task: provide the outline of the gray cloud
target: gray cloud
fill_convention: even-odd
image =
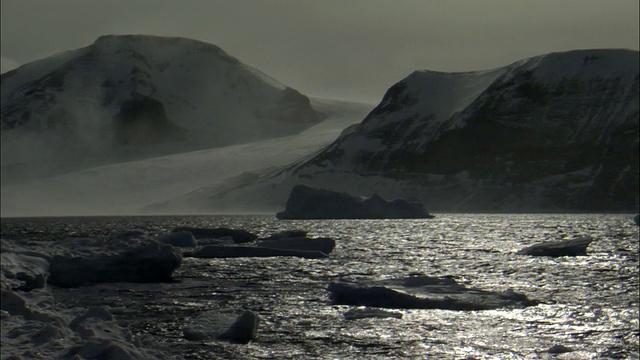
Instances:
[[[395,0],[247,0],[135,1],[125,0],[97,1],[75,0],[1,0],[1,52],[4,57],[23,63],[58,52],[88,45],[102,34],[139,33],[188,37],[214,43],[242,61],[307,94],[377,102],[388,87],[416,69],[459,71],[493,68],[538,54],[582,48],[638,48],[638,0],[632,0],[527,0],[441,1]]]

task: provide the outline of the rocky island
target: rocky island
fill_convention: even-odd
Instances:
[[[349,194],[322,189],[317,189],[302,185],[296,185],[292,190],[288,199],[285,210],[277,214],[277,218],[282,219],[400,219],[423,218],[434,218],[424,208],[423,204],[419,202],[413,202],[401,199],[396,199],[392,201],[388,201],[376,194],[368,198],[357,197]]]

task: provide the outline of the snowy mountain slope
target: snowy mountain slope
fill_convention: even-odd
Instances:
[[[204,189],[220,191],[252,181],[274,169],[283,167],[301,158],[308,157],[337,138],[344,128],[360,121],[374,105],[322,100],[312,100],[313,107],[326,116],[324,120],[298,134],[241,144],[164,156],[90,168],[27,183],[2,185],[1,216],[128,215],[145,214],[192,214],[204,212],[217,212],[209,207],[206,197],[197,197]],[[232,207],[220,211],[235,212]]]
[[[209,195],[217,207],[247,203],[247,208],[257,205],[248,201],[262,196],[261,209],[282,210],[290,189],[297,183],[369,196],[376,192],[385,197],[414,197],[425,203],[429,211],[637,211],[638,191],[639,87],[638,52],[627,50],[580,50],[539,56],[490,71],[446,74],[426,71],[417,71],[390,88],[381,103],[358,125],[353,127],[315,157],[240,189]]]
[[[80,168],[121,161],[229,145],[295,134],[317,123],[321,116],[311,106],[307,97],[231,57],[214,45],[188,39],[137,35],[99,37],[93,44],[84,48],[63,53],[28,64],[2,75],[0,80],[2,139],[2,181],[19,181],[42,174],[53,174]]]

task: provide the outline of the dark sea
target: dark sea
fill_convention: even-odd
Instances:
[[[161,235],[179,226],[244,228],[263,237],[280,230],[306,229],[311,237],[332,237],[338,243],[328,259],[306,259],[285,257],[220,259],[185,258],[172,283],[150,284],[112,283],[69,289],[52,288],[56,301],[70,307],[109,306],[119,323],[137,336],[150,336],[186,359],[634,359],[639,358],[639,231],[630,214],[441,214],[430,220],[348,220],[282,221],[270,216],[195,216],[2,219],[2,232],[27,238],[52,239],[74,236],[106,236],[129,230],[139,230],[151,235]],[[355,282],[406,277],[413,274],[451,276],[461,284],[487,290],[505,291],[509,289],[540,301],[540,305],[523,309],[472,311],[426,310],[400,310],[402,318],[345,319],[344,313],[354,307],[331,305],[326,288],[330,282],[343,281]],[[254,310],[261,318],[257,339],[247,345],[184,340],[183,328],[203,312],[238,313],[244,309]],[[586,235],[594,237],[586,256],[553,258],[515,255],[520,248],[540,242],[568,239]],[[576,350],[558,356],[545,351],[555,345],[562,345]]]

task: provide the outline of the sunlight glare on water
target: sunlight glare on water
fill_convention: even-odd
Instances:
[[[42,222],[35,225],[61,233],[72,231],[93,234],[115,233],[124,229],[144,229],[151,234],[161,234],[177,226],[220,227],[243,228],[263,236],[279,230],[306,229],[311,237],[333,237],[338,245],[328,259],[271,258],[203,259],[185,258],[175,275],[177,282],[168,284],[103,284],[71,290],[56,289],[56,297],[72,306],[107,305],[124,310],[128,316],[115,316],[136,334],[150,334],[170,346],[179,355],[191,359],[294,359],[298,358],[343,359],[433,358],[456,359],[533,359],[550,358],[546,350],[555,345],[569,346],[582,358],[638,358],[638,229],[629,215],[511,214],[444,214],[430,220],[357,220],[279,221],[267,216],[199,217],[99,218],[74,221]],[[360,282],[404,277],[412,274],[452,277],[461,284],[486,290],[505,291],[510,289],[542,302],[537,306],[520,309],[504,309],[480,311],[400,310],[403,318],[374,318],[347,320],[343,314],[354,307],[331,305],[325,288],[332,281]],[[236,312],[243,309],[255,310],[262,318],[257,340],[247,345],[186,341],[181,334],[186,323],[205,311]],[[516,251],[539,242],[574,238],[585,235],[595,238],[588,249],[589,256],[556,258],[519,256]]]

